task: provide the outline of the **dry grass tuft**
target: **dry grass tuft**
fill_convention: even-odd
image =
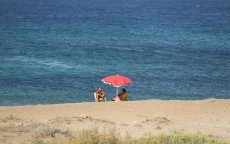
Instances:
[[[133,137],[127,135],[127,137],[123,138],[122,138],[113,130],[101,133],[97,129],[94,129],[90,130],[86,130],[81,132],[77,135],[74,137],[67,138],[61,139],[54,139],[50,141],[45,142],[40,140],[33,141],[33,143],[31,144],[230,144],[230,142],[224,142],[208,136],[196,135],[175,135],[177,134],[171,135],[153,136],[143,137],[138,139],[132,138]]]
[[[20,119],[11,114],[11,115],[5,117],[0,120],[3,122],[14,121],[19,120],[20,120]]]
[[[135,141],[136,144],[230,144],[230,142],[224,142],[208,136],[196,135],[161,135],[163,136],[158,136],[141,138]]]
[[[4,144],[7,143],[7,140],[1,136],[0,137],[0,144]]]
[[[30,142],[32,143],[29,144],[46,144],[46,142],[45,142],[41,139],[36,139]],[[26,143],[25,142],[25,144],[26,144]]]
[[[161,130],[162,129],[161,126],[157,125],[155,129],[157,130]]]
[[[153,120],[158,124],[169,124],[171,121],[166,117],[157,117]]]
[[[53,128],[46,124],[42,123],[33,123],[32,122],[31,127],[34,131],[35,135],[35,137],[39,138],[37,137],[43,137],[41,138],[46,137],[70,137],[71,135],[70,131],[68,130],[57,128]]]
[[[79,134],[74,137],[67,139],[57,139],[48,143],[49,144],[118,144],[120,143],[120,139],[116,132],[117,131],[112,130],[103,133],[99,133],[98,129],[95,128],[91,130],[85,130],[79,133]]]

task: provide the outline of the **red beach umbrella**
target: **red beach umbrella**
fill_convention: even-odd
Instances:
[[[118,95],[118,88],[122,86],[125,86],[131,83],[133,81],[129,78],[121,75],[113,75],[106,77],[102,79],[102,82],[106,83],[104,84],[108,84],[112,85],[117,88],[116,95]]]

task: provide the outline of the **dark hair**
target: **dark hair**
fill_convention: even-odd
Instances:
[[[124,89],[123,87],[122,92],[127,92],[125,88]]]

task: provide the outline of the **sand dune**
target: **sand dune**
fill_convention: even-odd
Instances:
[[[186,133],[210,135],[230,141],[230,100],[212,99],[206,100],[189,101],[171,100],[157,100],[135,101],[125,102],[87,103],[44,105],[25,106],[7,107],[0,107],[0,143],[7,142],[18,143],[21,141],[31,139],[38,136],[48,136],[49,133],[51,137],[67,137],[69,132],[76,133],[84,129],[98,128],[99,130],[112,129],[116,129],[116,131],[122,135],[126,135],[127,133],[132,136],[137,137],[150,134],[152,135],[176,133],[188,134]],[[46,132],[43,131],[45,128]]]

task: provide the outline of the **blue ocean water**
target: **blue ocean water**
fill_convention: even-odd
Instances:
[[[230,0],[224,0],[33,0],[0,0],[0,105],[17,105],[84,102],[94,101],[92,92],[100,85],[107,93],[110,100],[116,92],[114,87],[101,83],[101,78],[114,74],[126,75],[133,80],[132,84],[126,87],[129,93],[129,100],[156,99],[203,99],[211,97],[220,98],[230,98]]]

